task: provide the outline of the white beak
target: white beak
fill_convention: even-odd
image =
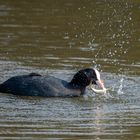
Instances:
[[[95,81],[96,83],[99,87],[100,88],[102,89],[96,89],[92,87],[92,90],[96,93],[106,93],[107,89],[105,88],[104,83],[100,78],[100,74],[98,70],[94,69],[97,77],[97,80]]]

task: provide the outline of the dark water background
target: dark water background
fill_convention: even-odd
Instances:
[[[66,98],[52,98],[30,97],[21,97],[0,93],[0,139],[18,140],[21,139],[47,139],[51,140],[66,139],[72,140],[76,139],[115,140],[140,140],[140,0],[50,0],[0,0],[0,83],[13,75],[27,74],[31,72],[37,72],[43,75],[49,74],[69,81],[75,72],[81,68],[90,67],[96,67],[99,69],[107,87],[114,87],[110,93],[112,97],[108,98],[95,95],[91,90],[87,90],[87,95],[84,97],[68,99]]]

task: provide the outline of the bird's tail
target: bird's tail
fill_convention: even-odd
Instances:
[[[0,92],[2,92],[2,84],[0,84]]]
[[[0,92],[4,92],[5,91],[5,87],[4,84],[0,84]]]

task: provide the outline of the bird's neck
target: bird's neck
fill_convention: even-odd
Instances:
[[[86,87],[73,82],[69,82],[68,84],[70,88],[74,89],[75,90],[80,90],[81,94],[84,94],[85,92]]]

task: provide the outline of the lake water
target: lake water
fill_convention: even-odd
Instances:
[[[0,83],[13,76],[35,72],[45,75],[49,74],[65,80],[70,81],[74,73],[83,68],[90,67],[96,67],[101,71],[101,75],[107,87],[112,87],[109,97],[94,94],[90,89],[87,89],[87,93],[84,97],[74,98],[52,98],[30,97],[21,97],[8,94],[0,93],[0,139],[4,140],[17,140],[21,139],[36,140],[40,139],[57,140],[65,139],[70,140],[92,139],[99,140],[140,140],[140,0],[134,0],[84,0],[34,0],[13,0],[0,0]]]

